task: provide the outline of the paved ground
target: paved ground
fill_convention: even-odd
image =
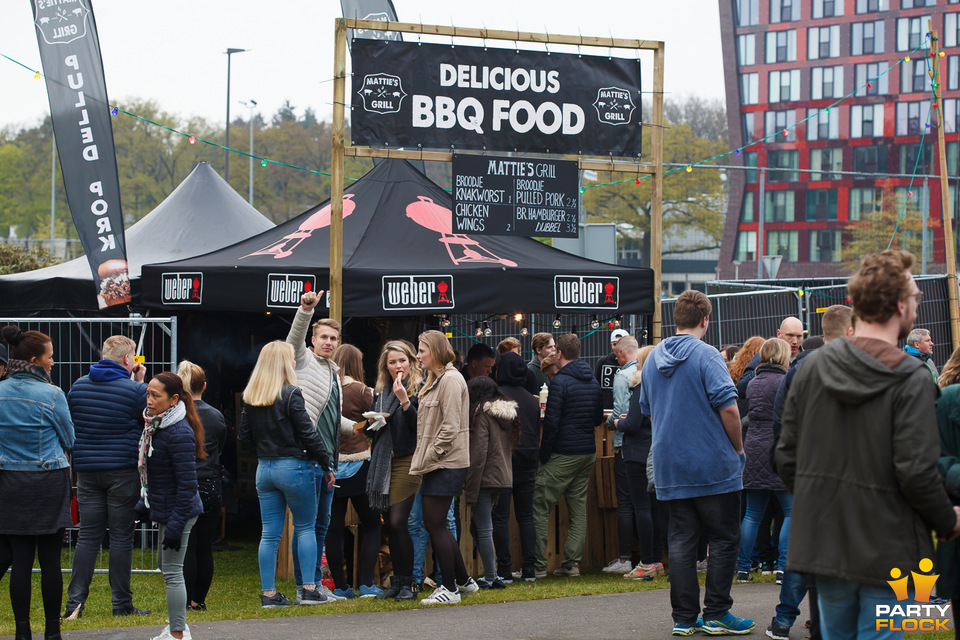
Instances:
[[[650,591],[497,604],[369,613],[344,614],[261,620],[245,620],[190,623],[192,634],[196,640],[315,640],[319,638],[374,638],[378,640],[444,638],[467,640],[484,637],[502,640],[619,639],[669,638],[672,627],[668,589]],[[755,618],[758,627],[749,637],[765,637],[764,631],[772,618],[780,587],[771,583],[733,586],[734,614]],[[63,633],[64,640],[148,640],[158,634],[162,627],[132,627],[120,629],[72,631]],[[808,617],[805,601],[802,614],[791,633],[791,640],[805,638],[803,623]]]

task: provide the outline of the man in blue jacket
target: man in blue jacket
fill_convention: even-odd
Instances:
[[[136,343],[124,336],[110,336],[103,344],[102,359],[91,367],[90,373],[74,382],[67,396],[76,431],[76,441],[73,451],[73,467],[77,474],[77,495],[80,518],[80,531],[67,593],[64,617],[74,619],[81,617],[89,591],[100,546],[105,533],[109,528],[109,578],[112,594],[112,609],[115,616],[151,613],[133,606],[130,582],[136,506],[140,496],[140,480],[137,467],[139,438],[144,426],[143,412],[146,405],[145,367],[135,361]]]
[[[746,634],[755,628],[754,620],[737,618],[730,612],[733,602],[730,593],[736,566],[740,537],[740,498],[744,460],[737,393],[723,358],[716,349],[702,342],[713,306],[703,292],[689,290],[679,295],[673,311],[678,334],[661,342],[643,365],[639,404],[642,413],[651,417],[654,479],[658,499],[669,502],[670,517],[668,535],[674,635],[691,635],[702,629],[707,634]],[[700,619],[700,593],[696,567],[698,542],[702,530],[709,538],[710,558],[706,576],[703,615]]]
[[[603,420],[602,397],[599,385],[589,365],[580,359],[580,342],[575,334],[564,334],[557,339],[557,363],[560,368],[550,385],[544,420],[540,450],[540,465],[537,475],[534,496],[534,515],[537,539],[535,569],[540,576],[545,576],[546,564],[545,553],[547,541],[549,514],[561,496],[565,497],[569,513],[570,526],[564,549],[563,565],[555,571],[555,575],[572,577],[580,575],[578,566],[583,554],[586,532],[586,506],[589,477],[596,460],[595,429]]]

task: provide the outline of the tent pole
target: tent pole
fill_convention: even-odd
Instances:
[[[331,200],[331,241],[329,273],[330,317],[338,322],[342,322],[342,257],[343,235],[343,187],[344,165],[344,116],[345,92],[346,26],[344,19],[339,18],[335,24],[334,95],[332,137]]]
[[[651,138],[653,170],[650,221],[650,266],[654,273],[652,335],[652,344],[658,344],[662,338],[661,330],[662,226],[663,158],[663,122],[664,100],[663,94],[664,80],[664,44],[660,42],[654,52],[654,82],[652,102],[652,127]]]

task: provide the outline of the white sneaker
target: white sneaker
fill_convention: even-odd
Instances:
[[[611,562],[601,570],[605,573],[616,573],[623,574],[631,571],[633,568],[629,560],[624,561],[617,558]]]
[[[154,640],[177,640],[171,635],[169,625],[166,625],[159,635],[152,639]],[[188,625],[185,625],[183,632],[183,640],[192,640],[192,636]]]
[[[461,602],[461,597],[459,593],[455,593],[448,590],[441,584],[431,595],[420,601],[420,604],[428,605],[439,604],[453,604]]]
[[[321,593],[326,597],[328,601],[343,601],[347,599],[344,597],[335,595],[331,590],[324,585],[320,584],[316,585],[317,590]]]
[[[457,584],[458,592],[462,594],[471,594],[477,592],[480,588],[478,584],[473,577],[469,577],[466,583],[462,584]]]

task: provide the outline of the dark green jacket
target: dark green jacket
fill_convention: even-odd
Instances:
[[[939,469],[945,480],[948,494],[954,505],[960,504],[960,385],[954,384],[943,389],[936,408],[937,421],[940,433],[941,452],[939,462]],[[960,597],[960,539],[948,543],[940,542],[937,547],[937,563],[936,568],[940,576],[937,582],[937,594],[941,597],[952,599]]]
[[[777,450],[779,473],[794,496],[787,564],[787,570],[837,578],[857,583],[887,586],[892,567],[905,573],[916,569],[921,558],[933,558],[932,530],[948,535],[957,521],[937,466],[940,446],[935,423],[935,403],[938,393],[927,368],[916,358],[904,357],[893,370],[844,338],[834,340],[811,354],[797,372],[784,409],[781,438]]]

